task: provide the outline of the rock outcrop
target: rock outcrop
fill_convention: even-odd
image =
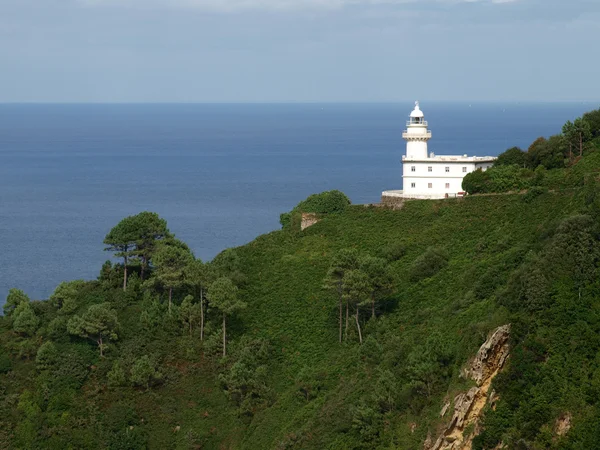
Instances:
[[[311,213],[302,213],[301,220],[301,230],[304,230],[309,227],[314,225],[320,221],[319,216],[318,218],[317,214]]]
[[[478,423],[483,409],[491,398],[495,397],[490,390],[492,381],[504,365],[508,356],[509,347],[508,342],[510,331],[510,324],[497,328],[481,347],[473,361],[463,370],[462,376],[475,381],[477,385],[465,393],[458,394],[454,399],[454,412],[450,422],[444,431],[432,445],[430,440],[424,444],[424,450],[470,450],[472,446],[472,441],[478,432]],[[449,405],[445,404],[442,415],[446,413]]]

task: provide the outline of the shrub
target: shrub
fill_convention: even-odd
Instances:
[[[443,251],[434,247],[430,247],[420,256],[412,264],[410,272],[410,277],[412,281],[419,281],[423,279],[431,277],[437,273],[448,264],[448,255]]]
[[[48,341],[41,345],[37,353],[35,361],[37,369],[41,371],[46,370],[52,370],[57,364],[59,360],[59,353],[56,347],[52,342]]]
[[[463,178],[462,187],[463,190],[470,194],[474,194],[485,193],[489,192],[489,175],[488,171],[483,172],[480,168],[468,174]]]
[[[302,213],[330,214],[343,212],[351,203],[348,197],[339,190],[333,190],[311,195],[306,199],[302,201],[291,211],[280,215],[280,223],[284,229],[299,229],[300,217]]]
[[[157,369],[155,364],[146,354],[140,358],[136,360],[131,369],[131,380],[134,385],[143,386],[147,389],[154,383],[161,380],[164,376]]]
[[[406,255],[407,248],[405,244],[400,242],[396,242],[387,245],[382,249],[380,253],[382,258],[386,259],[389,262],[397,261]]]
[[[21,302],[14,310],[13,315],[13,330],[18,333],[28,336],[32,336],[38,328],[40,322],[29,302]]]
[[[524,202],[529,203],[541,195],[548,192],[548,189],[540,186],[534,186],[528,190],[526,194],[522,198]]]
[[[3,306],[4,315],[10,316],[21,303],[29,303],[30,301],[29,297],[21,290],[13,288],[11,288],[5,302]]]
[[[12,369],[12,363],[10,357],[5,353],[0,353],[0,374],[9,373]]]
[[[343,212],[351,203],[347,196],[340,191],[336,190],[328,191],[317,194],[310,195],[307,199],[299,203],[294,209],[296,211],[309,213],[326,214]]]
[[[111,386],[121,386],[125,385],[126,381],[126,377],[125,373],[120,364],[118,360],[113,363],[112,369],[107,373],[108,384]]]
[[[500,154],[497,159],[494,163],[494,167],[516,165],[520,167],[524,167],[526,163],[526,153],[518,147],[513,147]]]

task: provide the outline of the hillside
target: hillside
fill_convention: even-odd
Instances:
[[[303,232],[279,231],[261,237],[237,250],[246,279],[240,293],[247,306],[230,324],[230,357],[219,359],[219,316],[209,310],[208,339],[201,344],[196,333],[190,335],[162,308],[152,326],[139,319],[141,312],[152,308],[138,287],[130,285],[126,293],[102,281],[81,284],[76,312],[84,311],[89,305],[107,301],[119,312],[120,336],[101,359],[93,343],[49,329],[49,320],[58,314],[47,303],[33,305],[42,322],[32,337],[10,331],[8,320],[3,321],[2,343],[4,365],[2,379],[2,447],[16,448],[420,448],[427,435],[439,425],[438,414],[445,400],[465,385],[458,372],[495,327],[511,322],[519,331],[511,346],[518,349],[531,339],[537,345],[533,362],[526,353],[523,364],[564,363],[569,356],[582,358],[571,365],[591,376],[597,372],[597,319],[591,314],[600,304],[594,293],[595,285],[585,285],[581,300],[568,283],[561,285],[561,300],[577,306],[572,312],[552,311],[561,318],[546,317],[547,310],[536,311],[533,317],[502,305],[501,293],[514,273],[551,245],[562,220],[584,209],[585,198],[578,190],[543,194],[533,199],[516,195],[473,197],[455,201],[411,202],[399,211],[357,206],[325,219]],[[364,344],[360,346],[354,327],[350,327],[347,343],[339,344],[335,297],[322,289],[323,281],[335,252],[348,247],[374,255],[396,248],[391,264],[395,290],[381,302],[376,320],[364,320]],[[515,417],[503,417],[501,432],[534,439],[552,424],[561,408],[568,408],[581,428],[596,412],[596,399],[585,405],[580,390],[592,388],[575,382],[565,366],[554,374],[566,388],[545,399],[544,414],[526,434],[521,428],[528,425]],[[122,386],[109,386],[108,375],[117,359],[127,373],[135,358],[149,354],[162,377],[147,388],[124,381]],[[416,259],[432,246],[445,252],[448,264],[431,277],[416,281],[411,275]],[[39,345],[52,339],[61,361],[50,370],[40,369]],[[236,384],[246,398],[241,403],[227,397],[222,386]],[[540,380],[524,378],[517,395],[540,388]],[[509,380],[519,359],[513,356],[503,386],[508,391],[516,389]],[[573,322],[570,339],[564,342],[565,318]],[[527,396],[523,397],[513,415],[527,411]],[[498,387],[502,405],[506,394]],[[178,304],[184,291],[176,293]],[[536,366],[527,375],[540,372]]]
[[[107,233],[104,245],[122,261],[103,265],[97,280],[61,283],[48,301],[32,302],[21,290],[11,289],[0,325],[0,449],[436,449],[465,448],[449,430],[446,448],[434,444],[451,423],[452,412],[477,385],[472,376],[464,376],[487,350],[483,343],[501,339],[503,364],[493,367],[477,402],[477,418],[460,429],[474,449],[592,449],[600,439],[600,217],[599,151],[589,147],[579,159],[540,178],[545,184],[533,185],[531,173],[520,173],[531,183],[519,193],[490,193],[440,201],[408,201],[401,210],[353,205],[338,191],[312,196],[281,217],[283,229],[260,237],[245,246],[223,252],[210,262],[199,261],[156,214],[147,212],[125,218]],[[299,222],[303,211],[314,213],[321,221],[301,232]]]

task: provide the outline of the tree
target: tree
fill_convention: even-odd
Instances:
[[[163,375],[156,368],[154,364],[146,354],[140,358],[136,360],[131,369],[131,374],[130,379],[134,385],[144,386],[148,389],[151,383],[162,379]]]
[[[217,255],[210,264],[210,269],[214,272],[212,276],[215,278],[220,277],[226,277],[233,281],[236,286],[240,286],[245,282],[246,277],[242,270],[242,263],[240,257],[235,249],[229,248]]]
[[[342,281],[343,283],[343,295],[347,303],[355,308],[355,319],[359,337],[359,341],[362,345],[362,335],[359,318],[360,307],[369,303],[372,290],[372,285],[368,275],[363,271],[359,269],[350,270],[345,273]]]
[[[369,256],[365,256],[360,259],[360,268],[368,275],[371,288],[370,296],[371,302],[371,314],[372,318],[375,318],[375,306],[377,301],[383,296],[390,293],[393,288],[393,277],[388,264],[385,259]]]
[[[230,279],[225,277],[221,277],[211,284],[208,294],[209,299],[212,305],[219,310],[222,314],[223,342],[223,356],[226,356],[226,317],[231,315],[240,310],[246,307],[246,304],[238,298],[238,289]]]
[[[600,108],[586,113],[581,117],[589,124],[591,133],[593,138],[596,138],[600,137]]]
[[[206,288],[210,283],[214,276],[214,271],[209,264],[204,264],[201,260],[197,259],[190,263],[186,269],[185,277],[190,284],[194,292],[195,297],[199,299],[199,304],[198,304],[200,316],[200,340],[204,340],[205,310],[205,299]]]
[[[535,170],[538,166],[542,165],[547,169],[564,168],[564,161],[568,153],[568,149],[563,136],[555,135],[548,139],[541,137],[535,140],[528,149],[527,156],[527,164],[530,169]]]
[[[172,298],[173,290],[183,286],[185,279],[185,269],[193,262],[194,258],[188,247],[182,242],[176,239],[172,239],[160,243],[154,256],[155,274],[155,281],[163,285],[169,291],[168,304],[168,310],[171,314]]]
[[[342,343],[343,306],[343,278],[346,271],[354,269],[358,267],[359,253],[356,249],[341,249],[334,257],[324,281],[324,288],[335,292],[338,296],[339,314],[339,342]],[[346,335],[347,335],[349,312],[348,304],[346,304]]]
[[[36,368],[40,371],[53,369],[57,364],[59,360],[59,353],[57,347],[50,341],[43,343],[38,350],[35,361],[36,363]]]
[[[486,193],[489,192],[489,176],[488,171],[482,171],[482,169],[478,169],[468,174],[463,178],[462,185],[462,189],[466,192],[470,194]]]
[[[299,229],[300,220],[299,219],[302,213],[327,214],[339,213],[345,210],[351,203],[349,199],[343,192],[337,190],[333,190],[311,195],[306,199],[302,201],[291,211],[280,215],[280,222],[283,228],[288,229],[288,228]]]
[[[183,324],[188,330],[190,335],[192,334],[194,324],[198,322],[202,315],[201,308],[201,304],[193,303],[194,297],[188,294],[184,299],[179,309],[180,319]]]
[[[564,125],[562,130],[569,147],[569,153],[572,154],[572,149],[575,148],[579,149],[579,156],[583,156],[584,145],[592,139],[592,133],[590,123],[582,118],[578,118],[573,122],[569,121]]]
[[[13,321],[13,330],[18,333],[29,336],[32,336],[38,328],[40,322],[29,302],[23,301],[16,307],[12,315]]]
[[[126,379],[125,371],[123,369],[119,361],[115,361],[111,369],[107,374],[107,378],[109,386],[121,386],[125,385]]]
[[[498,155],[497,159],[494,163],[494,167],[501,166],[512,165],[516,165],[520,167],[526,167],[526,153],[518,147],[513,147]]]
[[[75,335],[92,340],[97,343],[100,351],[100,356],[104,357],[104,352],[105,341],[114,340],[118,339],[117,331],[119,326],[116,310],[112,309],[110,303],[103,303],[90,306],[83,316],[76,315],[69,320],[67,327],[69,333]]]
[[[5,302],[3,306],[3,311],[5,316],[10,316],[21,303],[29,303],[30,299],[21,289],[11,288]]]
[[[62,312],[68,314],[74,312],[77,307],[77,297],[80,289],[85,285],[85,281],[81,280],[77,280],[73,281],[60,283],[50,297],[50,302]]]
[[[135,256],[140,259],[141,272],[140,276],[143,281],[151,259],[155,252],[158,244],[163,238],[172,237],[167,227],[167,222],[156,213],[152,212],[144,211],[132,217],[136,224],[136,248],[134,252]]]
[[[105,251],[115,252],[115,256],[123,258],[124,264],[123,290],[126,290],[127,282],[127,270],[128,260],[135,255],[135,247],[137,239],[137,221],[134,216],[130,216],[123,219],[114,227],[110,231],[106,236],[103,243],[108,246]]]

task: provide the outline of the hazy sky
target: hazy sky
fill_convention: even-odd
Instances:
[[[600,0],[203,0],[0,0],[0,102],[269,102],[388,101],[411,100],[475,101],[494,100],[525,101],[600,101]]]

